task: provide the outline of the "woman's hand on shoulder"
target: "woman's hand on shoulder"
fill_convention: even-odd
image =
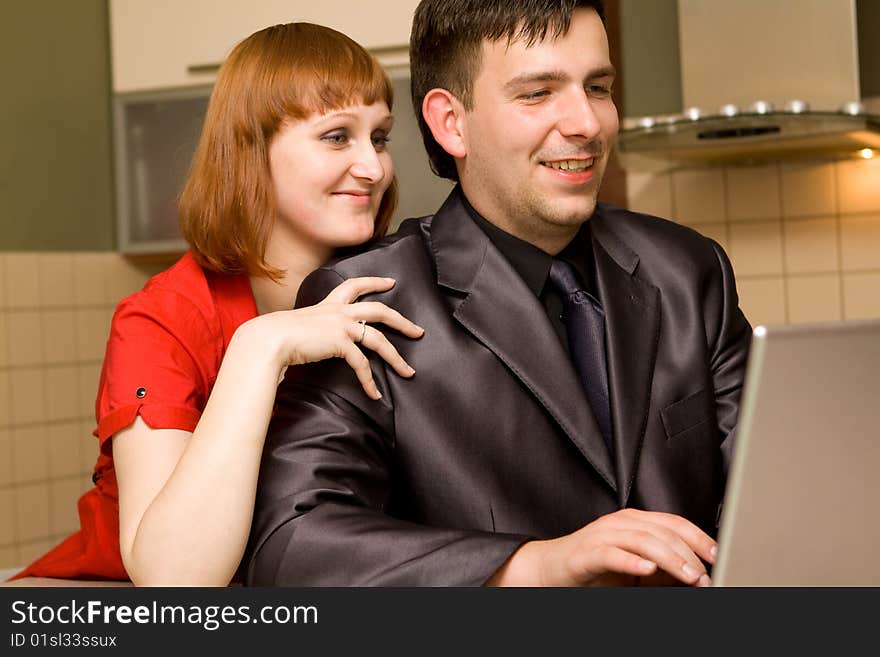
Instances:
[[[358,302],[358,298],[365,294],[387,291],[395,285],[394,279],[377,277],[361,277],[346,280],[334,289],[318,304],[300,309],[273,312],[257,317],[242,325],[237,334],[244,330],[264,349],[273,344],[279,367],[279,377],[287,366],[313,362],[335,357],[343,358],[354,371],[368,396],[380,400],[381,395],[374,381],[368,359],[357,345],[361,344],[377,353],[402,377],[411,377],[415,372],[381,331],[370,324],[381,323],[411,338],[420,338],[425,331],[395,310],[380,302]]]

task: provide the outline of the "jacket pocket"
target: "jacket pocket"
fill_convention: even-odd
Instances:
[[[661,411],[661,417],[668,440],[680,437],[691,430],[704,424],[708,424],[712,417],[712,400],[709,394],[705,389],[701,390],[669,405]]]

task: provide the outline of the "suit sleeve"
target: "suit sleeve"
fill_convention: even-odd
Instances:
[[[393,401],[380,359],[372,358],[374,377],[383,397],[380,401],[369,400],[345,362],[337,358],[290,369],[279,389],[263,455],[251,539],[246,558],[247,584],[259,586],[474,586],[483,584],[528,537],[420,525],[393,516],[389,507],[392,491],[402,483],[395,478],[394,461],[395,442]],[[341,276],[329,270],[318,270],[303,282],[297,306],[313,303],[340,282]]]
[[[714,248],[720,274],[715,285],[710,286],[706,317],[709,339],[710,368],[712,373],[719,431],[723,437],[722,448],[725,476],[729,468],[734,444],[739,406],[751,338],[751,326],[740,309],[733,269],[723,249],[713,241]]]

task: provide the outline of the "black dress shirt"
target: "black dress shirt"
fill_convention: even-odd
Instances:
[[[479,214],[462,194],[465,206],[472,219],[483,231],[541,302],[564,348],[568,351],[568,343],[565,325],[562,320],[563,302],[561,296],[549,280],[549,273],[554,257],[537,247],[506,232],[490,222]],[[596,281],[590,225],[590,221],[585,221],[573,239],[556,257],[566,261],[574,267],[587,291],[601,307]]]

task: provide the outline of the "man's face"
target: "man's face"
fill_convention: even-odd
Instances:
[[[508,232],[552,253],[564,247],[584,221],[592,215],[612,143],[618,131],[618,115],[609,90],[614,78],[604,26],[594,10],[580,8],[573,13],[569,31],[559,39],[548,38],[529,47],[519,40],[509,45],[505,41],[483,42],[481,70],[474,83],[474,107],[461,119],[466,156],[458,161],[460,181],[467,198],[483,216]]]

